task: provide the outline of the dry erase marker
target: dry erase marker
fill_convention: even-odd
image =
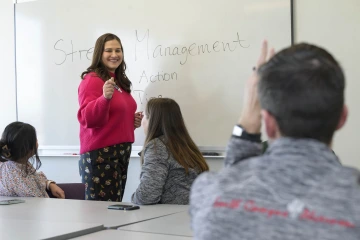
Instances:
[[[115,83],[114,87],[115,89],[122,93],[122,91],[120,87],[118,87]],[[114,81],[114,78],[113,77],[110,79]]]
[[[121,88],[116,85],[114,85],[114,88],[120,92],[122,93],[122,92]]]

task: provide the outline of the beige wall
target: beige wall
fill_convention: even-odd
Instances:
[[[16,110],[15,87],[15,65],[14,42],[14,9],[12,0],[0,0],[0,31],[1,29],[0,40],[1,51],[0,58],[0,69],[1,73],[0,82],[0,97],[1,101],[0,118],[0,127],[1,131],[10,122],[16,120]]]
[[[344,69],[347,83],[346,90],[346,102],[349,108],[349,117],[345,127],[336,134],[333,146],[336,153],[344,164],[354,166],[360,169],[360,147],[358,143],[360,135],[360,108],[358,104],[360,101],[360,68],[359,64],[360,48],[360,31],[359,27],[360,21],[360,0],[347,0],[343,1],[335,0],[295,0],[295,42],[301,42],[305,41],[319,45],[330,51],[340,63]]]

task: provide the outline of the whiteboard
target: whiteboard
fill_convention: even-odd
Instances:
[[[174,1],[170,0],[54,0],[50,1],[41,0],[16,5],[16,46],[18,113],[19,120],[31,123],[37,128],[40,147],[48,148],[66,146],[79,147],[79,124],[76,116],[78,108],[77,89],[81,80],[80,75],[90,64],[94,45],[97,38],[107,32],[115,33],[122,41],[124,52],[124,58],[128,67],[127,74],[133,85],[132,94],[138,105],[138,111],[143,110],[148,99],[155,97],[169,97],[175,99],[181,107],[187,127],[196,144],[206,149],[224,148],[241,111],[244,85],[257,58],[262,40],[266,38],[278,50],[291,44],[291,8],[290,0],[229,0],[225,1],[191,0]],[[135,130],[135,146],[142,146],[144,141],[143,128]]]

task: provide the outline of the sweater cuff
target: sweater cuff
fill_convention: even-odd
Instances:
[[[260,143],[242,139],[237,137],[232,136],[230,140],[227,147],[226,153],[226,157],[224,162],[225,166],[230,166],[242,161],[246,160],[252,157],[258,156],[262,154],[262,145],[260,141]]]
[[[101,105],[105,105],[109,104],[112,98],[110,99],[105,98],[103,94],[102,94],[100,98],[100,101]]]
[[[49,187],[51,183],[57,184],[56,183],[56,182],[51,180],[47,180],[46,185],[46,189],[49,190],[50,190]]]

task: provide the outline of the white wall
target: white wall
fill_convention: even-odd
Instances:
[[[16,121],[16,109],[15,86],[15,65],[14,42],[14,8],[12,0],[0,0],[0,28],[1,32],[0,39],[1,52],[0,57],[0,69],[1,73],[0,82],[1,90],[0,95],[1,103],[0,126],[1,132],[9,122]]]
[[[360,47],[360,33],[359,29],[360,19],[360,0],[348,0],[344,1],[334,0],[295,0],[295,26],[296,42],[301,42],[305,41],[319,45],[325,48],[332,53],[342,66],[345,72],[346,78],[346,102],[349,108],[349,118],[344,128],[336,134],[333,146],[336,153],[340,158],[343,164],[353,166],[360,168],[360,149],[358,145],[358,138],[360,134],[359,123],[360,125],[360,108],[358,104],[360,101],[359,89],[360,91],[360,69],[359,65]]]
[[[348,0],[344,1],[334,0],[295,0],[295,34],[296,42],[306,41],[320,45],[329,50],[340,62],[345,70],[347,81],[346,100],[350,110],[350,115],[349,120],[345,128],[336,135],[334,143],[334,148],[344,164],[354,166],[360,168],[360,162],[358,161],[360,154],[360,148],[356,146],[358,136],[360,132],[358,126],[360,122],[360,107],[355,106],[359,99],[357,92],[360,87],[360,67],[357,66],[359,61],[357,56],[360,56],[360,48],[358,44],[360,41],[360,31],[358,31],[358,25],[360,22],[360,0]],[[2,92],[14,92],[14,67],[12,63],[14,62],[13,45],[13,11],[12,0],[0,0],[0,27],[6,35],[0,36],[0,46],[8,46],[3,48],[0,58],[0,63],[2,74],[0,81],[2,88]],[[73,157],[64,158],[54,157],[42,157],[43,165],[41,169],[45,172],[49,179],[52,179],[58,182],[79,182],[80,178],[78,172],[78,159]],[[132,158],[130,162],[128,183],[125,194],[124,201],[129,201],[131,193],[136,189],[139,179],[140,169],[139,158]],[[3,122],[9,122],[13,120],[15,116],[15,104],[10,101],[8,104],[1,104],[8,114],[2,115]],[[207,159],[211,170],[216,171],[221,168],[223,161],[220,159]],[[27,0],[18,0],[18,2],[29,1]]]

